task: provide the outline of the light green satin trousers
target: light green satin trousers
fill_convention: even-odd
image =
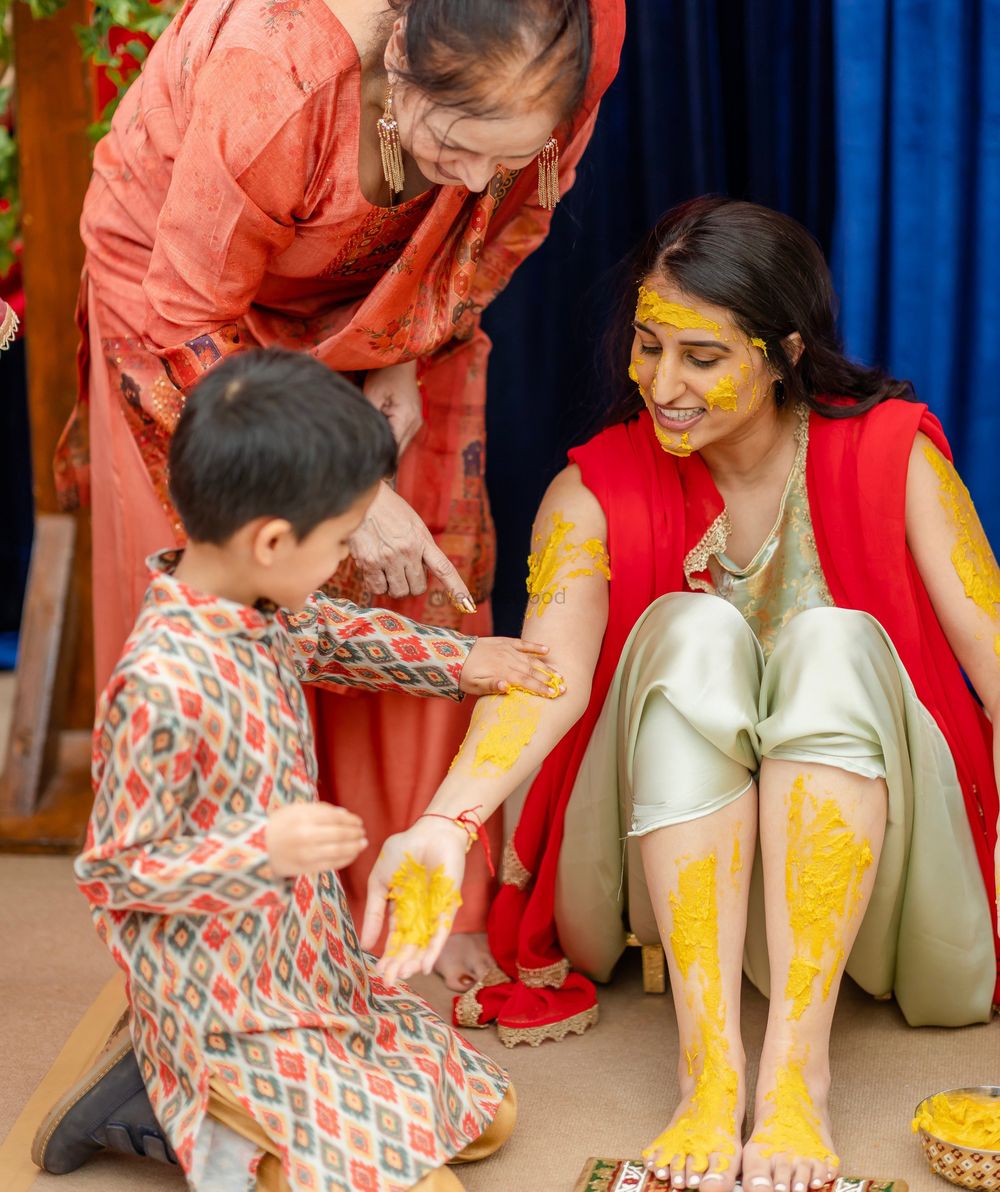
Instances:
[[[892,643],[876,620],[865,613],[826,607],[801,612],[783,629],[768,660],[738,610],[710,594],[675,593],[660,598],[647,609],[630,635],[576,781],[566,819],[556,892],[556,919],[561,943],[573,966],[599,980],[608,980],[631,928],[644,944],[658,939],[636,836],[712,814],[747,793],[764,757],[830,766],[887,782],[888,822],[874,889],[846,971],[873,996],[894,993],[908,1023],[956,1026],[989,1020],[995,970],[990,911],[950,750],[936,723],[920,702]],[[763,994],[770,989],[759,846],[752,875],[744,970]]]

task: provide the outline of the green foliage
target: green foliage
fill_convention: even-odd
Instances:
[[[138,73],[148,54],[148,46],[136,37],[126,41],[113,53],[111,49],[110,34],[116,28],[146,35],[155,40],[165,29],[176,10],[176,5],[170,1],[155,6],[146,0],[97,0],[93,7],[91,25],[76,28],[85,60],[105,69],[107,77],[115,88],[115,93],[89,131],[95,141],[107,132],[114,114],[126,90]],[[49,3],[53,0],[28,0],[33,3]]]
[[[5,126],[0,125],[0,277],[6,274],[15,263],[14,244],[19,235],[20,219],[20,207],[18,181],[18,159],[14,140]],[[0,113],[5,112],[9,101],[9,88],[0,87]],[[2,57],[0,59],[0,75],[4,74]]]
[[[76,29],[84,60],[91,65],[104,68],[116,91],[88,132],[95,141],[106,133],[119,102],[147,57],[148,47],[137,38],[127,39],[115,53],[111,51],[110,36],[113,29],[123,29],[135,34],[145,34],[154,40],[163,32],[177,8],[177,0],[166,0],[157,6],[146,0],[94,0],[91,24]],[[0,277],[14,262],[13,245],[19,233],[20,217],[16,148],[13,137],[0,125],[0,207],[5,199],[9,208],[0,211]],[[10,19],[15,0],[0,0],[0,84],[4,80],[13,58]],[[63,7],[65,0],[17,0],[27,4],[33,17],[39,19],[50,17]],[[0,86],[0,119],[8,108],[11,89]]]

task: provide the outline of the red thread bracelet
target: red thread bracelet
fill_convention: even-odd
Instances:
[[[438,813],[425,813],[417,818],[439,818],[448,822],[457,824],[465,830],[468,836],[468,849],[478,840],[482,845],[488,869],[492,878],[496,876],[496,870],[492,858],[490,846],[487,834],[483,830],[483,823],[477,813],[482,804],[466,810],[453,817]]]

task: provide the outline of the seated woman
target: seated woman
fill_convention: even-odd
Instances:
[[[830,278],[819,248],[795,221],[756,205],[702,198],[669,212],[636,256],[630,393],[549,487],[535,522],[525,629],[558,657],[569,691],[551,703],[518,692],[479,701],[465,745],[422,820],[388,842],[370,884],[365,939],[377,938],[393,874],[406,854],[461,881],[472,810],[487,817],[540,766],[504,862],[504,884],[491,916],[491,945],[501,968],[456,1001],[456,1020],[470,1027],[496,1020],[505,1043],[534,1042],[585,1029],[597,1016],[592,978],[607,979],[624,945],[623,909],[637,933],[652,910],[667,957],[680,1038],[680,1104],[664,1132],[645,1151],[648,1165],[673,1186],[728,1192],[742,1169],[743,1188],[816,1189],[840,1169],[828,1115],[830,1030],[843,973],[879,998],[894,994],[909,1023],[956,1025],[988,1020],[997,989],[995,860],[999,752],[991,725],[1000,713],[1000,573],[938,423],[905,384],[846,360],[836,335]],[[742,969],[771,1000],[748,1141],[744,1145],[745,1057],[739,1029]],[[430,968],[447,932],[443,928],[426,948],[410,946],[382,963],[390,979]]]

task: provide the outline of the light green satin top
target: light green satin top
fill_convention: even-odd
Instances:
[[[795,433],[797,450],[786,484],[776,522],[765,541],[747,566],[741,569],[724,553],[729,531],[728,517],[720,525],[708,563],[714,592],[739,610],[769,658],[780,630],[797,614],[807,609],[834,604],[820,565],[810,514],[806,480],[806,465],[809,433],[808,410],[803,405]]]

